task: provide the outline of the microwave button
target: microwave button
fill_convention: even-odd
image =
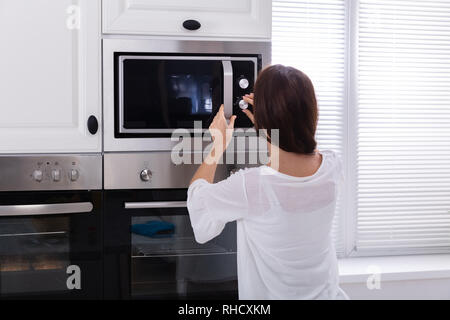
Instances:
[[[248,109],[248,103],[243,100],[240,100],[239,103],[239,107],[243,110]]]
[[[250,84],[248,80],[249,79],[243,78],[242,77],[239,81],[239,85],[241,89],[245,89],[244,90],[248,88]]]

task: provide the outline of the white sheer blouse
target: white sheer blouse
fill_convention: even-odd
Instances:
[[[208,242],[220,234],[228,222],[237,221],[237,251],[239,294],[240,299],[341,299],[346,297],[338,285],[338,270],[336,254],[332,241],[331,232],[336,203],[337,193],[342,178],[340,161],[333,152],[323,152],[322,164],[316,173],[309,177],[298,178],[282,174],[266,166],[242,170],[234,174],[226,180],[216,184],[210,184],[204,180],[196,180],[188,189],[188,208],[196,240],[200,243]]]

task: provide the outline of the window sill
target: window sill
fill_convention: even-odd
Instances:
[[[450,278],[450,254],[439,254],[437,255],[401,256],[379,257],[369,257],[341,259],[339,261],[340,280],[341,284],[350,283],[365,283],[370,276],[376,273],[380,273],[382,281],[394,281],[417,280],[435,279]]]

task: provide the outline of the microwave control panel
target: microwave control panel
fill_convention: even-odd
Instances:
[[[253,107],[249,105],[243,100],[243,96],[247,94],[253,93],[255,81],[256,81],[255,76],[257,72],[257,65],[251,60],[246,61],[232,61],[234,76],[233,95],[234,97],[233,114],[237,116],[235,127],[238,128],[250,128],[254,126],[248,117],[241,110],[248,109],[253,112]]]

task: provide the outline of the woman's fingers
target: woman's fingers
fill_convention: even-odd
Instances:
[[[211,124],[217,125],[220,120],[225,119],[224,109],[224,105],[222,104],[215,116],[213,120],[213,123]]]
[[[237,117],[238,116],[233,115],[230,120],[229,124],[228,125],[228,129],[234,129],[235,121]]]
[[[217,116],[221,116],[224,115],[224,105],[222,104],[219,109],[218,114],[217,112]]]
[[[247,94],[244,96],[243,97],[244,101],[253,106],[254,106],[254,93],[250,93],[252,94]],[[254,125],[255,122],[253,113],[249,110],[247,109],[243,109],[245,110],[242,110],[247,116],[251,121]]]
[[[248,95],[244,96],[243,95],[243,100],[249,104],[253,106],[254,104],[254,100],[252,96]]]
[[[251,121],[254,125],[255,122],[253,113],[249,110],[247,109],[243,109],[245,110],[242,110],[247,116]]]

